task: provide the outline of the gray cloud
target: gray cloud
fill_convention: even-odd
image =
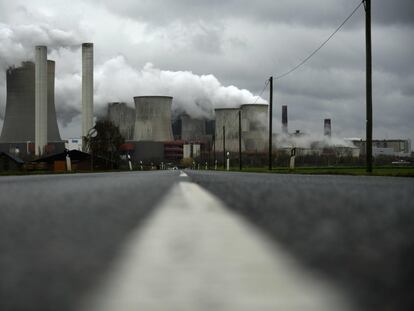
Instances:
[[[88,1],[72,0],[70,6],[63,0],[4,1],[0,0],[0,53],[1,59],[11,58],[12,62],[27,57],[27,51],[32,51],[32,46],[42,38],[52,47],[49,57],[55,59],[57,68],[56,95],[57,109],[64,133],[74,133],[73,128],[79,125],[77,113],[80,109],[80,51],[70,47],[84,41],[95,42],[97,80],[95,99],[98,107],[104,107],[105,101],[122,99],[131,102],[133,95],[149,92],[172,92],[178,103],[199,113],[207,113],[216,105],[251,100],[252,94],[242,98],[221,96],[213,101],[197,86],[203,76],[213,75],[219,85],[214,92],[223,87],[231,93],[231,85],[237,86],[239,94],[246,94],[243,88],[256,94],[261,91],[266,78],[285,72],[305,57],[325,39],[360,1],[356,0],[271,1],[223,0],[205,1],[201,0],[147,1],[128,0],[120,1]],[[281,104],[288,104],[291,129],[301,129],[308,132],[321,132],[323,117],[332,117],[334,133],[341,136],[365,136],[365,71],[364,13],[362,7],[347,24],[314,58],[293,74],[275,82],[275,118],[279,120]],[[412,36],[414,28],[414,2],[410,0],[373,0],[374,136],[378,137],[393,136],[414,138],[412,122],[414,108],[414,40]],[[188,88],[179,87],[161,79],[162,73],[178,73],[187,79]],[[144,66],[150,62],[154,64],[155,75]],[[153,90],[147,86],[146,80],[157,85]],[[13,33],[13,41],[6,36],[8,29]],[[0,91],[0,103],[4,103],[5,94]],[[186,89],[191,89],[191,96],[185,97]],[[4,85],[4,78],[0,77],[0,86]],[[29,25],[30,31],[22,31]],[[267,90],[262,97],[267,99]]]

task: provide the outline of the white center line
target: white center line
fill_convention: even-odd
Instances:
[[[184,181],[177,183],[153,215],[142,228],[132,235],[118,261],[101,286],[90,296],[80,310],[91,311],[130,311],[134,310],[157,311],[195,311],[199,310],[232,311],[271,311],[278,310],[287,311],[312,310],[316,311],[353,310],[343,295],[327,282],[309,272],[242,218],[225,207],[222,202],[196,184]]]
[[[181,177],[188,177],[188,176],[185,172],[181,171],[180,176]]]

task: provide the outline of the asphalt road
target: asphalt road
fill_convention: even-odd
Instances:
[[[196,182],[220,198],[231,208],[241,213],[271,236],[308,267],[323,273],[343,286],[359,304],[363,310],[414,310],[414,179],[385,177],[293,175],[268,175],[244,173],[189,172],[189,176]]]
[[[215,195],[232,210],[242,215],[284,248],[307,268],[317,271],[343,288],[365,310],[412,310],[414,306],[414,179],[369,177],[281,175],[230,173],[188,171],[189,179]],[[0,177],[0,310],[75,310],[78,301],[98,283],[118,256],[126,238],[149,218],[171,188],[180,181],[179,171],[152,172],[6,177]]]

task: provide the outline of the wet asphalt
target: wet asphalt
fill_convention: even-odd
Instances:
[[[228,206],[256,225],[307,267],[325,275],[347,291],[364,310],[414,310],[414,179],[406,178],[292,175],[187,171],[190,179],[217,196]],[[76,303],[99,281],[117,255],[120,247],[130,233],[148,217],[173,184],[179,181],[179,171],[151,172],[0,177],[0,310],[75,310]]]

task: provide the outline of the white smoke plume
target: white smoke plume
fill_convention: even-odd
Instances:
[[[96,73],[95,94],[95,101],[97,105],[104,105],[109,102],[118,101],[123,101],[127,103],[133,103],[133,96],[156,95],[174,96],[173,105],[173,112],[184,112],[195,118],[206,117],[208,118],[213,116],[214,108],[229,107],[236,107],[242,104],[251,103],[255,102],[257,98],[250,91],[232,86],[223,86],[217,78],[213,75],[197,75],[189,71],[172,71],[162,70],[149,63],[145,64],[141,69],[135,68],[129,65],[123,56],[116,56],[97,67]],[[261,98],[258,102],[265,102]]]

